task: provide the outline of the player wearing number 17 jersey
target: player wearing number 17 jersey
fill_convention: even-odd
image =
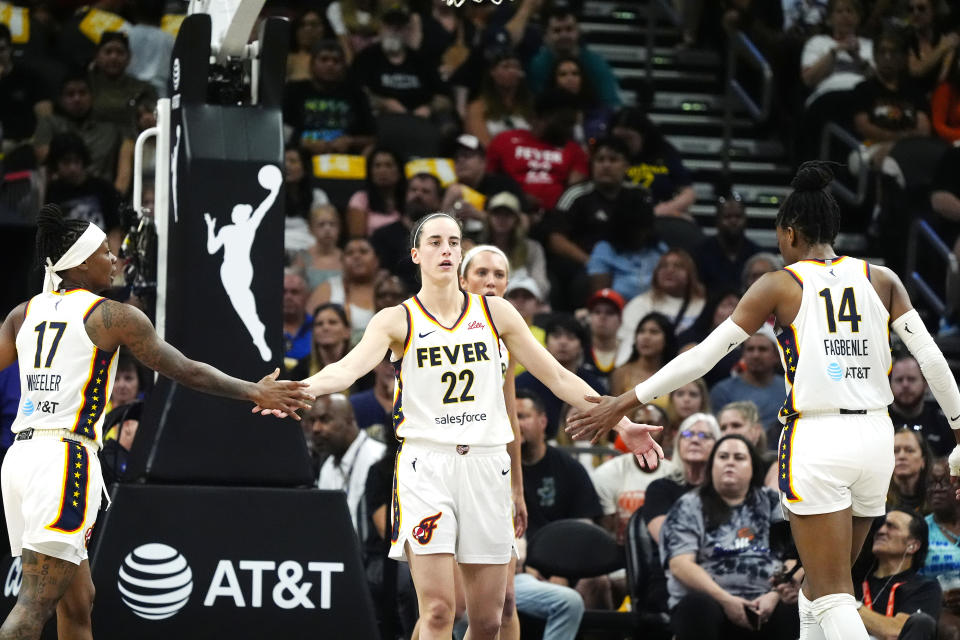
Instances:
[[[219,395],[269,404],[280,411],[309,406],[310,396],[295,382],[274,380],[279,371],[255,384],[232,378],[210,366],[190,360],[159,338],[144,314],[130,306],[102,298],[95,293],[110,286],[117,261],[108,248],[104,232],[88,222],[65,219],[56,205],[45,205],[38,216],[37,251],[46,268],[44,291],[11,311],[0,327],[0,370],[18,361],[22,394],[13,428],[17,438],[4,457],[2,471],[2,495],[12,555],[22,556],[23,582],[14,607],[0,629],[0,638],[39,638],[43,627],[56,609],[61,637],[91,637],[91,613],[94,592],[87,555],[87,545],[99,507],[103,483],[97,457],[102,440],[103,407],[112,388],[118,347],[125,344],[142,363],[188,386]]]

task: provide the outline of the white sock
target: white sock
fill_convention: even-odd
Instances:
[[[806,597],[801,589],[798,595],[798,603],[800,623],[800,633],[799,640],[826,640],[824,634],[816,617],[813,612],[812,604]]]
[[[835,593],[815,599],[810,604],[823,632],[823,637],[827,640],[868,640],[869,638],[864,625],[856,608],[856,602],[852,595],[844,593]]]

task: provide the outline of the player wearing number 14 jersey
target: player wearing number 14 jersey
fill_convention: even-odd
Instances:
[[[868,636],[854,599],[851,570],[874,518],[885,513],[885,499],[894,466],[893,428],[886,409],[892,398],[887,377],[890,366],[889,329],[893,330],[916,358],[933,393],[955,430],[960,428],[960,392],[945,359],[913,307],[900,280],[892,271],[836,254],[832,246],[839,230],[840,209],[827,188],[833,176],[827,165],[810,161],[801,166],[777,215],[777,240],[787,268],[764,275],[747,291],[732,314],[701,343],[668,363],[656,374],[617,399],[602,399],[596,408],[567,422],[574,437],[595,436],[639,403],[645,403],[703,374],[720,358],[774,316],[781,330],[779,337],[787,384],[786,400],[779,416],[784,423],[778,450],[778,477],[782,500],[806,575],[798,598],[802,639],[821,638],[828,640],[866,640]],[[770,614],[769,606],[747,603],[762,624]],[[951,473],[960,476],[960,446],[950,455]]]

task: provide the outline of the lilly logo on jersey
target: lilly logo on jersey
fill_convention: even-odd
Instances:
[[[28,398],[23,402],[21,409],[21,413],[22,412],[24,416],[30,416],[35,410],[35,406],[33,402]]]
[[[841,366],[836,362],[831,362],[827,367],[827,374],[832,380],[837,381],[841,380],[843,376],[843,370]]]
[[[467,330],[480,329],[482,329],[486,327],[483,323],[476,321],[472,321],[467,325]]]

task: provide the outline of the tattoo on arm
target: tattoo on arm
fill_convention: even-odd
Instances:
[[[209,365],[189,359],[177,349],[160,338],[147,317],[139,310],[129,305],[113,302],[104,302],[101,320],[105,330],[115,337],[118,344],[124,344],[141,363],[165,376],[194,389],[215,395],[244,400],[250,399],[250,383],[230,376]]]

